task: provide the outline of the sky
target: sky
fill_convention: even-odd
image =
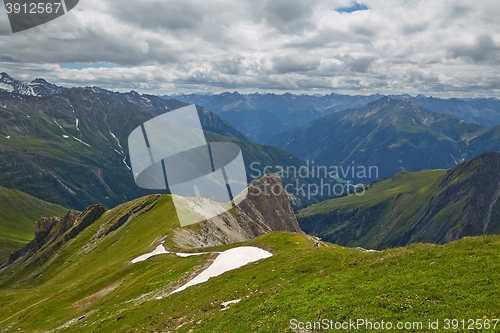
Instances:
[[[65,15],[41,26],[13,34],[4,8],[0,8],[0,69],[18,80],[29,81],[39,77],[62,86],[97,86],[117,91],[133,90],[160,95],[233,91],[244,93],[260,92],[322,94],[334,93],[357,94],[421,94],[444,97],[500,97],[500,7],[497,0],[411,0],[370,0],[355,2],[346,0],[111,0],[80,0],[79,4]]]

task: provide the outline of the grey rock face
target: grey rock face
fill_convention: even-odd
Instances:
[[[250,186],[247,197],[233,210],[210,219],[194,226],[175,230],[174,241],[180,248],[197,248],[207,246],[214,246],[250,240],[266,233],[277,231],[296,232],[302,232],[295,215],[291,207],[289,198],[282,184],[281,178],[275,174],[267,174]]]

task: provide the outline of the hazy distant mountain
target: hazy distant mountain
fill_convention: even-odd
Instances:
[[[199,95],[195,94],[185,95],[175,95],[175,99],[204,106],[218,114],[243,133],[257,142],[263,143],[268,139],[277,134],[300,126],[324,114],[355,107],[359,107],[379,98],[381,95],[365,96],[353,96],[332,94],[324,96],[294,95],[287,93],[282,95],[270,94],[253,94],[245,95],[235,92],[215,95]],[[169,98],[167,95],[162,98]]]
[[[266,143],[269,139],[277,134],[289,129],[288,126],[284,125],[282,120],[269,111],[257,108],[247,102],[239,101],[223,108],[225,110],[217,114],[237,129],[243,132],[253,141],[259,143]]]
[[[493,234],[500,233],[500,172],[500,153],[486,153],[446,170],[427,170],[414,173],[402,172],[388,179],[376,183],[362,195],[333,199],[305,208],[298,213],[302,230],[319,236],[328,241],[344,245],[377,248],[395,247],[417,242],[446,243],[467,236]]]
[[[408,101],[392,99],[385,97],[361,108],[334,113],[317,119],[297,129],[279,135],[271,139],[270,143],[306,160],[313,161],[318,165],[329,166],[354,166],[359,167],[378,166],[380,179],[392,176],[402,170],[416,171],[424,169],[449,168],[457,163],[487,151],[500,151],[500,126],[487,128],[474,124],[469,124],[452,116],[427,110]],[[347,178],[353,178],[349,172]]]
[[[152,95],[145,94],[141,95],[134,91],[123,93],[115,92],[97,87],[87,87],[85,88],[79,88],[89,91],[101,97],[113,100],[123,104],[136,107],[142,111],[158,115],[165,113],[165,112],[180,108],[195,103],[186,103],[173,99],[165,99]],[[249,140],[246,136],[225,121],[223,119],[207,109],[199,106],[197,106],[198,113],[204,129],[219,134],[236,138],[242,140]]]
[[[269,111],[280,119],[281,126],[272,130],[267,130],[270,121],[268,117],[256,117],[255,123],[250,123],[245,127],[246,122],[239,118],[231,119],[230,123],[251,138],[256,126],[262,128],[262,132],[267,134],[267,136],[298,127],[323,115],[343,110],[359,108],[382,97],[378,94],[366,96],[354,96],[337,94],[333,93],[325,96],[301,95],[295,95],[288,93],[280,95],[272,94],[240,94],[235,92],[209,95],[196,94],[184,95],[176,95],[175,98],[189,103],[202,105],[215,112],[232,111],[243,105],[248,105],[247,109],[262,110]],[[401,95],[391,95],[390,98],[407,100],[432,111],[453,115],[470,123],[475,123],[485,126],[492,126],[500,124],[500,100],[493,98],[469,98],[459,99],[455,98],[447,99],[428,97],[421,95],[414,97],[405,94]]]
[[[458,98],[445,99],[430,97],[426,97],[422,95],[415,96],[417,97],[399,96],[391,96],[391,98],[406,99],[431,111],[454,115],[458,118],[466,121],[470,123],[476,123],[485,126],[492,126],[500,124],[500,100],[493,98],[479,98],[457,99]]]

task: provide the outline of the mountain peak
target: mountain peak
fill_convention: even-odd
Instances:
[[[13,77],[10,77],[7,73],[3,72],[1,73],[0,74],[0,79],[1,81],[6,83],[8,82],[12,82],[15,80],[11,78]]]
[[[50,83],[42,78],[37,78],[29,83],[24,82],[16,80],[11,77],[3,71],[0,75],[0,90],[6,91],[12,93],[23,95],[32,96],[47,96],[56,94],[60,94],[69,89],[62,87]]]
[[[32,81],[30,82],[33,83],[48,84],[52,84],[50,83],[44,79],[42,78],[36,78]]]

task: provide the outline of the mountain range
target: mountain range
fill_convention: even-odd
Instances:
[[[324,115],[339,111],[350,109],[355,109],[382,98],[380,94],[366,96],[358,95],[352,96],[332,93],[324,96],[304,95],[293,95],[289,93],[278,95],[270,93],[266,94],[240,94],[236,92],[210,95],[203,95],[199,94],[164,96],[164,98],[174,98],[189,103],[194,103],[204,106],[218,114],[253,140],[260,143],[265,143],[272,137],[288,130],[296,128]],[[456,98],[445,99],[418,95],[414,97],[406,94],[388,96],[392,99],[406,100],[434,112],[449,114],[467,122],[479,124],[486,127],[500,124],[500,100],[493,98],[466,98],[462,99]],[[279,118],[278,126],[270,127],[269,123],[275,123],[275,117]],[[251,114],[256,115],[255,119],[251,119]],[[248,122],[249,117],[253,122]]]
[[[68,88],[63,87],[52,84],[48,82],[44,79],[40,78],[35,79],[29,83],[22,82],[14,79],[4,72],[0,73],[0,91],[4,91],[18,94],[28,96],[47,96],[55,94],[60,94],[68,90]]]
[[[356,182],[370,182],[376,179],[382,179],[392,176],[401,170],[414,171],[425,169],[449,168],[462,161],[479,155],[484,152],[500,150],[500,126],[486,127],[476,124],[471,124],[450,115],[430,111],[406,100],[395,100],[388,97],[384,97],[358,109],[341,111],[321,117],[297,129],[283,133],[271,139],[270,143],[308,161],[314,161],[317,165],[329,167],[339,166],[345,169],[349,167],[357,172],[347,172],[346,176]],[[357,174],[360,168],[378,170],[368,174]]]

